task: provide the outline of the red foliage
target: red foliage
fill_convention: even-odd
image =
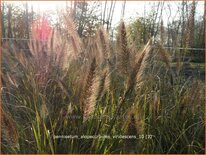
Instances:
[[[34,22],[32,26],[32,37],[37,40],[42,41],[46,41],[48,40],[50,35],[52,31],[52,28],[49,23],[48,19],[44,16]]]

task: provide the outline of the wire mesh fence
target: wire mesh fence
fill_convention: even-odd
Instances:
[[[173,49],[180,50],[186,50],[201,51],[205,51],[205,49],[203,48],[195,48],[181,47],[174,47],[164,46],[165,49],[171,49],[175,50]],[[26,41],[24,42],[33,41],[37,41],[34,39],[30,39],[16,38],[2,38],[2,41]],[[46,42],[45,40],[41,40],[39,41]],[[140,46],[138,47],[143,47],[141,46]]]
[[[181,61],[187,61],[193,59],[199,59],[200,62],[204,62],[204,60],[205,48],[197,48],[181,47],[163,46],[163,48],[167,50],[174,59],[178,55],[183,59],[185,59]],[[18,45],[15,47],[19,49],[17,50],[29,51],[30,49],[28,47],[28,43],[34,41],[34,42],[36,41],[35,39],[17,38],[2,38],[2,45],[4,46],[6,43],[8,47],[9,46],[13,44]],[[37,40],[44,43],[45,42],[47,42],[44,40]],[[159,48],[154,45],[153,48]],[[142,46],[138,46],[139,48],[143,47],[143,44]]]
[[[203,48],[192,48],[176,47],[172,47],[164,46],[164,50],[165,48],[169,53],[172,59],[172,66],[175,66],[177,62],[178,61],[182,62],[183,65],[185,69],[185,74],[187,74],[186,76],[194,75],[200,77],[200,79],[204,80],[205,73],[204,69],[205,65],[204,66],[205,60],[205,49]],[[7,44],[6,46],[10,48],[11,47],[15,47],[16,50],[25,52],[26,54],[30,53],[30,49],[29,48],[28,43],[34,41],[35,44],[36,40],[34,39],[15,38],[2,38],[2,44],[4,49],[5,44]],[[153,48],[158,48],[158,46],[153,45]],[[45,42],[45,40],[40,40],[40,42]],[[140,48],[144,46],[138,46]],[[179,57],[179,61],[178,59]]]

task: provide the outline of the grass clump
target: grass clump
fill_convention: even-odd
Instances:
[[[202,85],[202,81],[186,79],[179,73],[177,77],[171,66],[171,59],[167,52],[159,43],[155,43],[151,38],[142,50],[136,49],[135,46],[129,47],[127,40],[126,26],[123,21],[119,27],[119,32],[115,48],[112,49],[106,32],[102,27],[97,31],[96,35],[83,41],[78,36],[72,19],[65,18],[65,25],[68,26],[66,35],[61,35],[57,31],[53,30],[49,38],[45,43],[38,40],[29,43],[30,51],[30,55],[26,55],[21,51],[13,47],[3,49],[2,70],[2,102],[3,100],[2,109],[3,118],[2,133],[2,153],[204,153],[204,98]],[[89,135],[97,138],[83,138],[84,135]],[[134,137],[131,139],[121,138],[127,135]],[[106,134],[107,138],[99,138]],[[71,135],[69,138],[62,137]]]

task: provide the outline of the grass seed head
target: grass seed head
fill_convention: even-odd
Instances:
[[[14,120],[13,119],[10,115],[10,114],[2,110],[2,137],[3,142],[5,142],[5,144],[12,147],[16,147],[18,146],[18,142],[19,138],[18,132],[15,126]]]
[[[130,63],[130,51],[128,47],[127,35],[126,28],[124,22],[121,22],[119,26],[119,29],[117,39],[117,48],[118,52],[117,54],[118,60],[118,64],[119,68],[122,73],[122,74],[127,75],[129,74],[130,66],[131,68]]]

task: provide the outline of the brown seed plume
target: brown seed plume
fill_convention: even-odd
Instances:
[[[157,45],[158,49],[157,51],[162,60],[163,61],[164,61],[166,65],[170,72],[171,75],[170,79],[171,77],[171,82],[173,85],[174,79],[174,74],[172,69],[171,68],[171,64],[170,63],[171,61],[170,56],[167,51],[166,52],[162,45],[158,43]]]
[[[99,84],[97,92],[97,96],[96,99],[97,101],[101,98],[105,91],[106,90],[109,88],[110,80],[109,71],[108,67],[106,68],[105,68],[101,77],[100,76]]]
[[[65,14],[64,19],[64,21],[67,28],[67,32],[69,36],[69,41],[70,41],[73,48],[73,51],[76,56],[80,53],[81,53],[81,51],[82,43],[80,38],[76,30],[76,26],[71,16],[67,17]]]
[[[110,50],[108,36],[103,27],[99,29],[98,32],[99,42],[101,47],[101,51],[104,57],[104,59],[106,59],[110,58],[110,53],[111,51]]]
[[[165,50],[161,44],[157,44],[158,51],[157,49],[157,51],[163,62],[164,61],[169,69],[170,68],[171,68],[170,62],[171,62],[170,56],[169,55],[167,51],[165,51]]]
[[[18,133],[14,124],[14,120],[12,118],[9,114],[2,110],[2,119],[1,117],[2,121],[1,127],[2,129],[2,139],[4,143],[5,141],[5,144],[13,147],[17,147],[18,145],[18,137],[19,139]]]
[[[96,72],[97,65],[96,64],[96,60],[97,59],[93,58],[87,78],[86,83],[83,94],[82,93],[81,103],[81,107],[83,114],[83,120],[85,121],[87,120],[89,116],[94,110],[95,103],[93,102],[91,102],[91,97],[94,89],[93,87],[95,82]]]
[[[138,111],[132,108],[130,112],[129,110],[128,117],[129,115],[128,120],[129,118],[128,123],[128,125],[126,127],[126,135],[128,135],[132,137],[137,137],[133,139],[134,138],[129,139],[125,139],[125,148],[127,151],[128,152],[133,153],[137,151],[138,143],[137,139],[135,139],[139,137],[139,134],[141,134],[143,130],[143,123],[141,118],[140,117],[139,113],[135,113]]]
[[[127,35],[126,28],[124,22],[121,22],[120,27],[119,25],[119,30],[117,38],[117,44],[118,54],[117,52],[118,58],[118,64],[119,68],[124,75],[129,73],[130,65],[130,51],[128,47]]]
[[[136,122],[135,115],[136,114],[132,113],[130,115],[130,121],[127,128],[127,133],[130,135],[134,135],[138,134],[137,127],[136,126]]]
[[[145,46],[142,52],[136,62],[133,68],[131,73],[130,74],[128,81],[128,87],[127,89],[128,93],[133,90],[133,89],[137,82],[139,82],[141,78],[142,74],[144,70],[144,65],[145,67],[146,60],[148,57],[149,53],[151,50],[151,41],[152,43],[151,38]]]

